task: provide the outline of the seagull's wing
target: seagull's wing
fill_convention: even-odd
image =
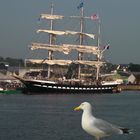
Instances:
[[[110,135],[114,133],[115,134],[122,134],[122,130],[119,129],[120,127],[114,125],[108,122],[101,119],[96,118],[96,120],[94,122],[94,126],[105,133],[106,135]]]

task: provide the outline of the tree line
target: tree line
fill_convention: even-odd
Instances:
[[[0,67],[5,66],[3,65],[8,64],[9,67],[24,67],[24,60],[23,59],[15,58],[7,57],[5,58],[0,56]],[[122,66],[123,65],[127,66],[127,70],[133,72],[140,72],[140,64],[128,63],[130,64],[119,64]],[[108,72],[117,68],[118,65],[110,63],[107,63],[106,65],[106,69],[105,67],[104,71]],[[30,66],[32,67],[34,65],[31,64]]]
[[[19,66],[24,67],[24,60],[23,59],[13,58],[9,57],[3,58],[5,57],[0,57],[0,64],[2,65],[7,64],[9,66],[17,66],[18,67]]]

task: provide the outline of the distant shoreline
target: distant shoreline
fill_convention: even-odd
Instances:
[[[130,84],[128,85],[120,85],[117,87],[123,91],[124,90],[140,90],[140,85],[136,85],[132,84],[134,85]]]

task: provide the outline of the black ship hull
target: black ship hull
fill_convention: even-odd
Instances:
[[[30,80],[18,79],[26,86],[23,88],[23,92],[26,94],[43,94],[60,93],[94,93],[92,94],[97,93],[115,93],[119,92],[119,91],[116,84],[108,85],[87,85],[71,84],[57,83],[50,81],[34,80]]]

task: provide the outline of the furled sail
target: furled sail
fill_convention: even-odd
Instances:
[[[105,63],[104,62],[98,61],[89,61],[83,60],[85,61],[81,60],[76,60],[74,61],[73,62],[73,63],[78,64],[92,66],[97,66],[95,67],[101,66]]]
[[[41,29],[37,30],[37,33],[43,32],[56,35],[81,35],[89,37],[93,39],[95,38],[95,35],[93,34],[85,33],[81,32],[69,31],[62,31],[50,30]]]
[[[75,35],[80,35],[87,36],[93,39],[95,38],[95,35],[94,34],[90,34],[81,32],[70,31],[66,31],[66,34]]]
[[[45,59],[27,59],[25,60],[27,64],[28,63],[39,64],[42,64],[44,60]]]
[[[89,53],[96,54],[96,55],[100,53],[100,51],[97,46],[93,46],[79,45],[68,44],[58,45],[45,44],[41,43],[32,43],[31,46],[31,50],[44,49],[52,51],[64,52],[62,53],[66,54],[70,54],[68,53],[72,50],[77,50],[79,52],[85,53]]]
[[[91,53],[96,55],[100,53],[100,51],[98,47],[97,46],[93,46],[81,45],[65,44],[63,44],[63,47],[71,48],[71,49],[79,51],[77,52],[86,53]]]
[[[43,30],[40,29],[36,31],[38,32],[37,33],[43,32],[56,35],[64,35],[66,33],[63,31],[59,31],[49,30],[45,30],[41,29]]]
[[[42,19],[47,19],[51,20],[58,19],[63,19],[65,17],[61,15],[57,15],[47,14],[41,14],[40,17]]]
[[[29,59],[25,61],[30,63],[37,64],[42,64],[55,65],[61,65],[62,66],[69,65],[73,62],[70,60],[53,60],[39,59]]]
[[[73,62],[70,60],[46,60],[43,62],[49,65],[59,65],[64,66],[65,65],[69,65]]]
[[[41,43],[32,43],[31,46],[31,50],[42,49],[51,50],[49,51],[54,51],[63,52],[65,54],[69,54],[70,50],[69,48],[64,46],[58,45],[45,44]]]
[[[97,66],[95,67],[101,66],[105,63],[103,62],[99,61],[101,62],[95,61],[89,61],[83,60],[85,61],[79,60],[72,60],[74,61],[70,60],[53,60],[39,59],[26,59],[26,63],[27,62],[35,64],[43,64],[54,65],[58,65],[65,66],[69,65],[73,63],[74,64],[78,64],[92,66]]]

